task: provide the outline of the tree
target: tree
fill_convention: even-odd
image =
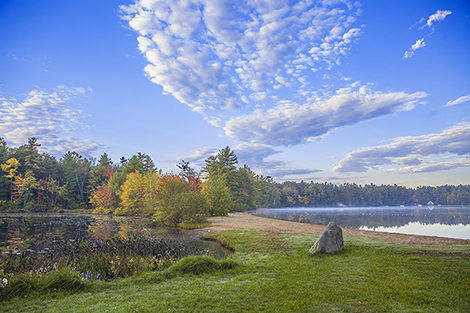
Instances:
[[[82,203],[87,203],[85,195],[87,179],[91,168],[92,162],[75,152],[69,152],[63,157],[62,162],[65,169],[68,173],[68,183],[70,186],[70,190],[73,194],[73,187],[76,186],[80,195],[79,200]],[[75,181],[72,185],[71,180]]]
[[[189,180],[185,180],[176,175],[170,174],[163,177],[159,185],[157,194],[159,201],[159,206],[157,211],[153,217],[154,220],[170,226],[175,226],[181,223],[189,223],[191,224],[204,222],[209,209],[209,203],[207,198],[201,192],[201,183],[199,179]]]
[[[31,196],[38,186],[38,183],[33,174],[32,171],[27,171],[25,175],[19,174],[15,179],[13,183],[14,187],[13,188],[13,193],[14,195],[13,200],[18,204],[19,200],[23,197],[23,206],[27,206],[26,205]]]
[[[112,168],[113,163],[111,159],[109,157],[107,153],[103,153],[100,158],[98,162],[99,164],[99,166],[106,168]]]
[[[119,195],[121,188],[125,181],[127,177],[127,175],[133,172],[138,171],[143,174],[149,172],[153,173],[157,172],[157,170],[152,159],[147,155],[139,152],[138,154],[133,156],[130,160],[123,162],[118,172],[114,174],[109,183],[110,183],[115,193]]]
[[[230,209],[231,212],[236,211],[243,211],[245,207],[243,201],[244,193],[240,190],[238,172],[236,166],[238,159],[234,152],[227,146],[225,149],[219,151],[219,153],[215,156],[211,156],[205,160],[206,164],[202,171],[205,175],[205,179],[217,178],[223,180],[228,188],[231,195],[232,205]]]
[[[1,166],[0,169],[0,203],[5,200],[5,202],[10,199],[11,191],[11,182],[6,176],[6,175],[2,173]],[[9,150],[8,152],[7,144],[3,137],[0,137],[0,164],[4,164],[9,158]]]
[[[105,152],[101,157],[96,166],[92,166],[89,175],[88,184],[87,188],[89,195],[94,190],[98,188],[102,185],[109,182],[109,180],[114,174],[113,167],[113,163]]]
[[[189,162],[182,160],[178,165],[177,163],[177,167],[181,170],[179,174],[182,178],[187,178],[197,176],[197,174],[195,170],[189,166]]]
[[[221,176],[216,176],[208,179],[203,185],[202,192],[208,199],[210,204],[210,207],[208,211],[209,215],[213,216],[224,215],[228,215],[229,211],[233,204],[231,199],[231,195],[228,188],[225,183],[225,181]]]
[[[13,183],[15,179],[19,166],[21,166],[20,162],[15,158],[11,158],[7,160],[5,164],[1,164],[1,169],[8,174],[6,176],[10,181],[10,200],[13,201]]]
[[[260,175],[255,177],[257,181],[258,186],[259,194],[256,205],[263,208],[274,207],[279,207],[281,204],[281,194],[278,188],[276,188],[275,183],[271,176],[264,176]]]
[[[116,209],[118,205],[119,200],[117,196],[114,192],[111,186],[107,184],[103,184],[92,192],[91,202],[97,210],[94,210],[98,213],[102,213],[106,214],[113,213]]]
[[[238,176],[238,186],[241,191],[242,195],[238,200],[241,207],[243,211],[255,209],[259,193],[258,185],[255,178],[256,174],[246,165],[243,167],[239,168],[237,178]]]
[[[203,169],[203,172],[207,173],[209,177],[212,176],[223,176],[227,177],[236,174],[236,164],[238,163],[238,159],[234,152],[227,146],[225,149],[220,150],[216,156],[212,156],[208,157],[205,161],[206,165]]]
[[[144,212],[145,202],[145,185],[144,178],[141,173],[137,169],[137,171],[130,173],[127,177],[122,187],[121,200],[121,205],[122,209],[118,211],[119,214],[130,215],[142,214]]]

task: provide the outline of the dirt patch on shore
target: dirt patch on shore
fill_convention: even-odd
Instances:
[[[212,224],[200,230],[204,232],[218,232],[226,230],[239,229],[254,229],[276,234],[309,234],[320,235],[325,226],[271,219],[252,215],[246,212],[229,214],[228,216],[214,217],[209,218]],[[342,228],[344,236],[353,236],[369,238],[376,240],[407,244],[438,245],[470,245],[470,240],[449,238],[432,236],[410,235],[404,234],[362,230],[356,229]]]

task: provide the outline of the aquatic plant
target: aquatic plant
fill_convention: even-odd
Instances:
[[[13,274],[28,273],[42,274],[61,269],[70,269],[76,271],[85,278],[108,280],[119,277],[126,277],[144,269],[159,270],[170,266],[185,256],[206,254],[207,250],[184,241],[170,240],[159,238],[147,238],[143,236],[135,236],[126,238],[115,238],[107,240],[88,241],[60,240],[55,241],[53,249],[47,249],[37,252],[32,250],[14,251],[9,251],[0,255],[0,269],[5,273]]]

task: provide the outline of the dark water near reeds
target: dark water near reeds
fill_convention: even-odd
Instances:
[[[470,206],[414,206],[412,207],[350,207],[328,208],[292,208],[264,209],[253,211],[250,214],[276,219],[307,223],[322,225],[326,225],[332,220],[341,227],[410,234],[446,237],[465,239],[470,239]]]
[[[42,252],[53,249],[56,242],[63,241],[104,241],[117,238],[123,239],[135,236],[144,236],[148,238],[159,238],[175,240],[183,243],[188,246],[194,246],[200,249],[204,249],[207,253],[217,257],[227,255],[229,251],[215,242],[201,240],[194,231],[170,227],[158,226],[149,219],[130,217],[115,217],[88,215],[50,214],[8,214],[2,213],[0,217],[0,250]]]

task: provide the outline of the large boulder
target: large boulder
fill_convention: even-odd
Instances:
[[[340,227],[333,222],[330,222],[327,226],[323,231],[309,251],[311,254],[319,252],[320,253],[328,253],[332,254],[338,252],[342,250],[344,244],[342,231]]]

